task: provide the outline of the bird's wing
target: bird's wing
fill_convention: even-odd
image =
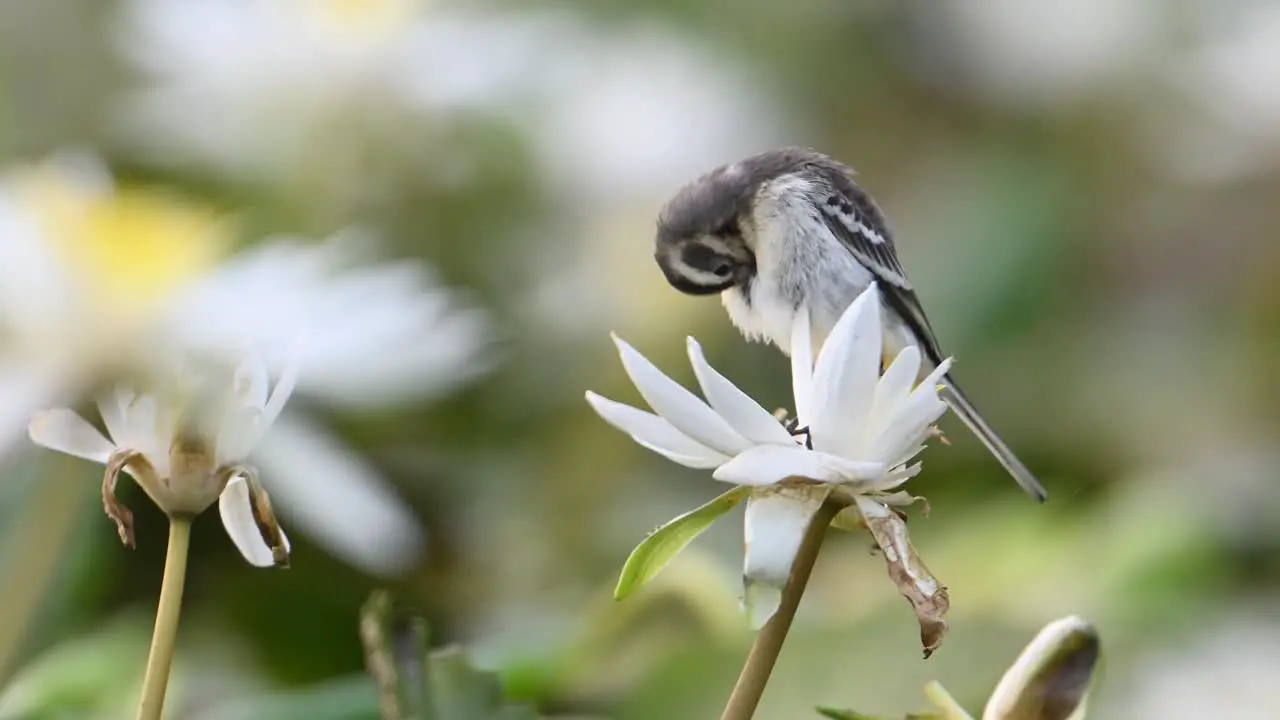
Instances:
[[[921,344],[921,348],[933,363],[939,363],[944,358],[932,329],[915,292],[902,266],[882,214],[868,195],[854,184],[851,178],[841,176],[819,204],[819,215],[832,233],[879,281],[882,295],[887,303],[906,323]]]

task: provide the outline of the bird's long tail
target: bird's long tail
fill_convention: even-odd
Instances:
[[[941,398],[983,443],[1024,490],[1040,503],[1047,499],[1047,492],[1040,482],[1020,460],[1000,437],[985,421],[956,384],[948,376],[943,380],[944,386],[940,394]]]

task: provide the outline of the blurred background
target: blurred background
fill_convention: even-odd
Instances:
[[[0,5],[0,160],[28,164],[65,150],[97,152],[124,183],[158,186],[239,215],[244,245],[273,232],[320,237],[354,225],[376,233],[387,256],[421,261],[489,318],[495,342],[476,360],[487,372],[447,393],[387,410],[314,408],[311,415],[375,470],[422,527],[421,551],[394,569],[341,556],[297,531],[291,570],[250,569],[209,517],[198,522],[169,714],[178,718],[377,717],[355,623],[369,590],[384,586],[428,617],[436,643],[459,642],[549,716],[698,719],[717,715],[751,639],[740,612],[741,515],[724,518],[634,599],[614,604],[610,593],[625,555],[653,527],[723,490],[706,474],[667,463],[601,422],[582,401],[585,389],[637,403],[607,334],[615,330],[683,383],[693,383],[682,343],[696,334],[716,367],[769,406],[789,403],[788,364],[774,349],[742,342],[715,299],[685,297],[668,287],[651,258],[655,212],[680,185],[712,167],[778,145],[811,145],[852,165],[889,216],[903,260],[970,395],[1051,490],[1047,506],[1032,504],[963,428],[945,419],[953,445],[932,447],[913,490],[930,498],[932,514],[911,524],[918,551],[950,591],[952,632],[937,655],[922,662],[914,618],[888,581],[866,535],[832,534],[759,716],[801,719],[819,704],[893,715],[922,708],[921,686],[935,677],[974,710],[1038,627],[1062,614],[1082,614],[1098,625],[1106,655],[1091,718],[1273,718],[1280,709],[1280,448],[1280,283],[1280,5],[1268,1],[920,0],[468,2],[393,0],[56,0]],[[135,488],[124,491],[137,516],[139,549],[121,548],[100,508],[95,467],[31,449],[6,457],[0,493],[0,670],[10,717],[128,717],[136,695],[163,564],[164,519]]]

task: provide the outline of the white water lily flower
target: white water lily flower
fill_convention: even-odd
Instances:
[[[153,501],[170,516],[196,516],[217,500],[225,529],[246,560],[259,567],[288,565],[289,542],[276,522],[269,500],[258,479],[256,470],[245,463],[250,449],[262,438],[279,415],[295,386],[296,371],[288,371],[270,388],[266,366],[254,357],[244,360],[233,375],[223,374],[208,378],[192,378],[189,374],[164,382],[156,394],[139,393],[125,384],[97,402],[109,439],[71,409],[61,408],[39,412],[29,425],[30,438],[40,446],[106,465],[102,497],[107,513],[116,523],[122,542],[133,547],[132,513],[115,500],[115,482],[121,470],[135,479]],[[272,543],[264,541],[258,520]]]
[[[1178,110],[1153,113],[1153,125],[1141,137],[1149,143],[1153,161],[1194,180],[1227,183],[1274,171],[1280,159],[1280,87],[1274,79],[1280,70],[1280,8],[1273,3],[1229,3],[1207,5],[1194,15],[1187,49],[1169,62],[1165,71],[1166,85],[1176,92],[1169,106]]]
[[[797,435],[706,363],[698,343],[689,339],[689,356],[706,401],[687,391],[623,341],[615,339],[628,374],[656,415],[587,392],[587,401],[608,422],[631,435],[636,442],[685,466],[715,470],[712,477],[750,490],[727,495],[681,518],[681,522],[704,521],[698,530],[745,498],[745,603],[754,626],[761,626],[775,612],[805,531],[820,506],[830,498],[849,504],[872,502],[868,510],[913,500],[907,494],[891,492],[919,471],[919,464],[906,465],[920,452],[946,407],[938,396],[938,381],[950,366],[947,361],[917,385],[921,354],[912,346],[901,352],[881,377],[882,346],[879,292],[873,284],[848,307],[829,335],[814,362],[808,313],[799,312],[793,329],[791,351]],[[642,570],[622,583],[647,580],[657,568]],[[619,595],[631,589],[620,584]]]
[[[489,335],[483,314],[460,307],[456,297],[418,263],[376,263],[361,256],[368,239],[348,232],[319,243],[277,238],[229,258],[229,229],[213,215],[158,192],[116,187],[108,171],[93,159],[83,157],[5,176],[0,182],[0,453],[11,446],[37,408],[68,404],[113,374],[143,374],[194,352],[235,354],[252,347],[275,373],[299,367],[298,392],[342,408],[365,409],[432,398],[490,368],[483,350]],[[311,419],[293,409],[278,418],[270,439],[255,448],[253,462],[266,473],[279,507],[335,555],[369,572],[398,573],[417,558],[424,538],[416,518],[376,472]]]

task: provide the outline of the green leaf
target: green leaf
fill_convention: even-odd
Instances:
[[[971,716],[964,709],[938,681],[930,681],[925,688],[925,695],[940,711],[939,720],[972,720]]]
[[[845,710],[830,708],[819,707],[815,709],[821,716],[835,720],[887,720],[878,716],[865,715],[852,710]],[[906,716],[905,720],[947,720],[945,717],[937,715],[926,715],[910,714]]]
[[[707,503],[670,521],[646,537],[632,552],[624,565],[615,593],[615,599],[622,600],[648,582],[694,539],[703,532],[718,518],[731,510],[747,498],[750,488],[736,487]]]

